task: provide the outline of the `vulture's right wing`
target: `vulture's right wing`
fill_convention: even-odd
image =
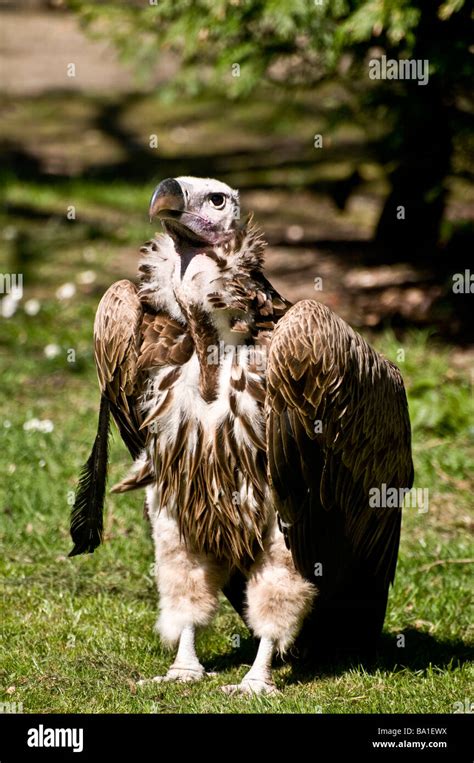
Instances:
[[[305,300],[292,307],[277,325],[270,347],[267,374],[267,443],[270,476],[276,509],[297,569],[305,576],[320,584],[322,595],[328,587],[346,586],[352,571],[364,568],[385,591],[394,575],[399,539],[401,509],[398,505],[378,506],[371,503],[372,489],[400,488],[410,488],[413,480],[408,409],[403,382],[397,368],[378,354],[341,319],[325,306],[315,301]],[[315,579],[315,565],[323,562],[322,576]]]

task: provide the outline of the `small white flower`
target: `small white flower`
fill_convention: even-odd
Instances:
[[[37,426],[39,422],[39,420],[35,418],[34,418],[27,421],[23,423],[23,429],[26,431],[37,429]]]
[[[56,344],[48,344],[44,349],[44,354],[48,359],[52,359],[58,356],[61,352],[61,348]]]
[[[44,459],[40,459],[38,463],[40,467],[40,468],[44,468],[46,464],[46,461]]]
[[[41,305],[38,299],[33,298],[26,301],[24,307],[25,313],[31,316],[34,316],[38,314],[41,308]]]
[[[15,293],[11,293],[6,295],[0,303],[0,313],[2,317],[7,319],[12,317],[15,313],[17,311],[19,299]]]
[[[65,283],[57,289],[56,293],[56,297],[61,300],[65,300],[69,299],[75,295],[76,291],[76,286],[72,283]]]
[[[11,427],[11,422],[8,420],[4,420],[3,424],[4,428],[8,429],[9,428]]]
[[[23,424],[23,429],[26,431],[39,431],[45,433],[51,433],[54,429],[54,425],[52,421],[48,419],[42,420],[36,419],[38,418],[34,418],[27,421]]]
[[[80,272],[77,278],[77,283],[86,285],[91,284],[96,280],[96,273],[91,270]]]

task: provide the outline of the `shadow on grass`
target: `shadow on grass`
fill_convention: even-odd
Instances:
[[[383,634],[376,658],[370,659],[360,659],[344,655],[320,658],[316,655],[314,661],[299,662],[295,655],[290,654],[284,659],[276,657],[275,667],[291,664],[293,670],[287,680],[288,684],[309,682],[318,678],[341,675],[352,669],[360,669],[369,674],[374,674],[377,670],[396,673],[406,670],[413,672],[423,671],[429,668],[454,669],[474,659],[474,647],[459,639],[451,640],[439,639],[427,633],[423,633],[413,629],[408,629],[403,632],[406,644],[404,648],[397,647],[398,635]],[[251,665],[255,658],[258,642],[254,637],[242,637],[238,648],[225,654],[204,660],[206,670],[225,672],[246,665]]]
[[[296,658],[292,660],[292,673],[287,683],[309,682],[319,677],[340,675],[352,669],[361,669],[370,675],[379,670],[396,673],[406,670],[413,672],[424,671],[430,667],[445,670],[454,669],[474,660],[474,647],[459,639],[448,640],[437,638],[433,635],[409,628],[404,631],[405,647],[398,646],[400,634],[383,634],[375,658],[358,658],[345,655],[325,657],[318,661],[317,655],[312,662],[299,663]]]
[[[244,665],[251,665],[254,661],[258,646],[258,640],[250,635],[241,638],[239,647],[226,653],[209,657],[203,661],[205,665],[206,670],[219,672],[226,672]]]

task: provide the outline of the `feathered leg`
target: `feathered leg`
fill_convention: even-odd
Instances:
[[[275,651],[283,653],[289,648],[296,637],[306,616],[310,610],[316,591],[315,587],[307,581],[296,571],[290,553],[286,548],[283,537],[275,522],[264,548],[251,569],[247,587],[246,620],[256,636],[261,639],[256,658],[249,672],[245,675],[240,684],[221,687],[228,693],[274,693],[276,688],[272,678],[271,667],[272,658]]]
[[[259,644],[257,654],[251,668],[244,677],[241,683],[228,685],[221,687],[223,691],[229,694],[239,693],[244,694],[274,694],[278,693],[272,677],[272,661],[276,648],[275,640],[267,637],[262,637]]]
[[[196,629],[209,624],[218,607],[218,595],[224,584],[228,575],[228,570],[210,557],[190,551],[181,539],[176,521],[163,510],[158,513],[154,507],[154,489],[149,489],[147,499],[152,523],[155,546],[155,571],[159,594],[159,616],[156,624],[156,628],[165,644],[172,646],[179,644],[175,660],[165,676],[156,676],[153,681],[173,680],[188,681],[200,680],[206,674],[196,654],[194,643]]]

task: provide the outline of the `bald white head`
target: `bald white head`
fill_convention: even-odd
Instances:
[[[178,246],[210,246],[222,243],[228,239],[229,235],[235,228],[240,215],[239,196],[238,192],[219,180],[186,176],[164,179],[156,188],[151,199],[149,212],[151,218],[158,216],[161,220],[166,231],[176,242]]]

